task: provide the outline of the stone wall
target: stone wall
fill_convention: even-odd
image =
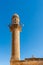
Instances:
[[[16,61],[12,62],[13,63],[9,65],[43,65],[43,61],[39,61],[41,60],[37,61]]]

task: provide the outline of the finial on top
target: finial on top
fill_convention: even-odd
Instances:
[[[17,16],[19,19],[19,16],[16,12],[13,16]]]

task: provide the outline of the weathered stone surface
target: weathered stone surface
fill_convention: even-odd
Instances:
[[[43,65],[43,58],[35,58],[34,61],[32,57],[31,59],[33,60],[28,59],[30,60],[22,60],[18,61],[14,61],[9,65]]]

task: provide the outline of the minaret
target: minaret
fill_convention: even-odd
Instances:
[[[15,13],[12,17],[12,22],[10,26],[10,29],[12,33],[12,50],[11,59],[10,63],[11,61],[11,65],[12,65],[12,61],[20,60],[20,34],[21,28],[20,23],[19,25],[20,20],[19,16],[16,14]]]

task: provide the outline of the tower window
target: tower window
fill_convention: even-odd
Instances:
[[[16,19],[15,20],[16,22]]]

